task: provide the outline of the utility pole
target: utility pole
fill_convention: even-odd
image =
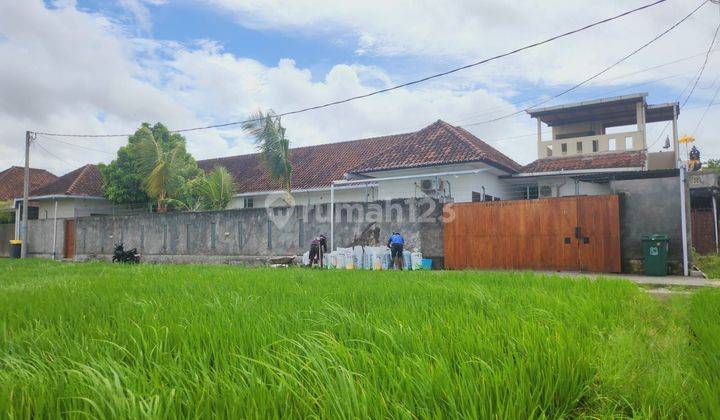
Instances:
[[[30,169],[29,162],[30,146],[32,139],[32,134],[30,131],[26,131],[25,148],[25,163],[24,172],[23,195],[21,230],[21,239],[22,243],[21,248],[21,258],[26,258],[27,256],[28,242],[27,244],[28,212],[29,191],[30,181]]]

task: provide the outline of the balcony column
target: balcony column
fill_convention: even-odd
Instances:
[[[646,110],[644,101],[636,103],[636,113],[637,131],[640,132],[641,138],[641,144],[639,149],[645,149],[646,145],[646,134],[645,136],[646,128],[646,116],[645,112]],[[633,144],[634,149],[636,144]]]
[[[543,150],[542,141],[542,131],[541,122],[539,118],[536,118],[537,124],[537,142],[538,158],[541,158],[545,157],[545,151]]]

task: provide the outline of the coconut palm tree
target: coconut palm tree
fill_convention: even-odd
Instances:
[[[193,181],[192,189],[204,209],[209,210],[220,210],[225,209],[235,193],[236,189],[232,176],[226,168],[222,166],[217,166],[207,175],[202,176]]]
[[[140,151],[139,156],[139,164],[143,172],[147,174],[143,187],[149,197],[157,201],[157,212],[166,212],[169,199],[175,197],[185,181],[179,170],[185,155],[185,148],[183,142],[179,142],[166,151],[159,142],[158,143],[152,134],[143,138],[139,146]]]
[[[291,176],[292,166],[290,160],[289,140],[285,136],[285,129],[281,124],[280,119],[271,109],[266,113],[259,111],[252,115],[249,122],[243,124],[243,129],[254,137],[256,145],[264,163],[269,173],[271,180],[279,181],[282,187],[289,196],[291,188]]]

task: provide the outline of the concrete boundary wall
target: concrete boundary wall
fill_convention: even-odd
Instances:
[[[622,272],[627,273],[639,273],[643,271],[644,265],[644,259],[641,242],[641,234],[666,234],[669,238],[669,251],[668,260],[671,272],[677,274],[682,273],[682,237],[679,176],[671,176],[655,178],[614,180],[610,182],[612,193],[620,195],[620,221]],[[689,191],[687,183],[685,189],[686,197],[687,231],[688,250],[692,242]]]
[[[15,224],[0,224],[0,257],[10,257],[10,246],[9,241],[15,238],[15,234],[14,232],[15,228]]]
[[[208,212],[153,214],[126,216],[95,216],[76,219],[75,246],[76,260],[110,259],[116,243],[123,243],[126,249],[137,248],[145,262],[210,263],[259,263],[272,256],[299,255],[306,251],[312,238],[322,233],[329,236],[330,230],[328,204],[308,207],[304,206],[271,209],[259,208]],[[441,266],[444,249],[443,243],[442,204],[427,198],[366,203],[344,203],[336,205],[335,247],[383,244],[394,230],[402,232],[406,239],[408,249],[418,249]]]

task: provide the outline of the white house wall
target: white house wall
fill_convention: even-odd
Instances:
[[[61,219],[79,217],[89,216],[93,214],[112,214],[113,204],[107,200],[97,199],[79,199],[70,198],[66,199],[58,199],[57,218]],[[38,201],[38,205],[39,211],[38,218],[42,220],[45,219],[51,219],[55,217],[55,199],[44,199]]]
[[[335,202],[354,202],[377,201],[377,187],[345,189],[335,189]],[[313,205],[330,203],[330,189],[319,191],[309,191],[293,192],[292,195],[296,205]],[[270,195],[264,194],[252,195],[254,208],[258,208],[273,207],[273,204],[282,204],[282,194],[274,193]],[[228,209],[240,209],[245,207],[245,196],[235,196],[228,205]]]
[[[611,189],[608,183],[579,182],[578,191],[576,189],[575,180],[568,177],[550,177],[546,178],[541,178],[537,180],[539,188],[546,186],[550,186],[552,190],[552,197],[562,197],[580,195],[599,195],[612,194]]]
[[[335,202],[339,203],[348,202],[363,202],[370,201],[412,198],[422,198],[426,196],[420,188],[420,184],[423,179],[435,180],[434,173],[472,170],[486,168],[487,172],[472,174],[453,175],[438,177],[449,185],[445,191],[451,195],[455,202],[472,202],[472,192],[482,193],[484,188],[485,194],[502,199],[508,199],[510,195],[510,188],[507,183],[498,177],[507,173],[481,164],[474,165],[448,165],[425,168],[375,172],[368,174],[375,178],[423,175],[422,177],[396,180],[378,181],[376,186],[370,187],[355,185],[351,188],[344,186],[338,186],[335,190]],[[296,205],[307,205],[326,204],[330,202],[330,189],[319,191],[307,191],[293,192],[293,197]],[[262,208],[283,203],[282,194],[274,193],[269,196],[265,194],[252,195],[254,208]],[[228,209],[235,209],[244,208],[246,196],[236,196],[229,204]]]
[[[385,177],[415,175],[426,175],[426,177],[407,179],[383,181],[379,183],[379,200],[386,200],[400,198],[421,198],[426,196],[420,188],[420,184],[423,179],[435,179],[434,173],[481,169],[487,169],[487,171],[474,174],[451,175],[438,177],[440,180],[449,183],[446,193],[450,194],[455,202],[472,202],[472,192],[482,193],[485,186],[485,194],[504,199],[509,198],[509,188],[507,183],[499,178],[499,175],[504,175],[505,173],[483,165],[477,165],[470,167],[465,165],[449,166],[396,171],[388,171],[371,174],[379,178]]]

